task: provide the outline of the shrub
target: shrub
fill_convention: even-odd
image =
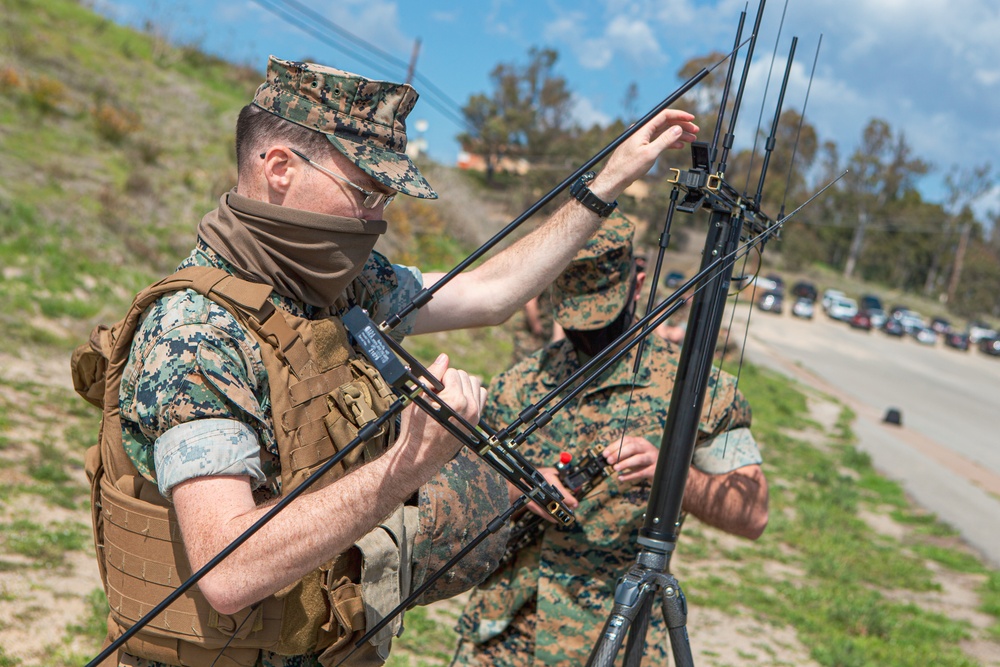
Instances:
[[[140,129],[141,124],[137,113],[107,103],[100,103],[92,112],[95,123],[96,132],[104,139],[112,143],[119,143],[128,135]]]
[[[0,68],[0,91],[14,91],[24,86],[20,76],[15,68],[9,65]]]
[[[30,82],[28,87],[29,93],[29,98],[35,107],[44,112],[50,112],[54,110],[65,100],[67,95],[65,85],[60,81],[41,74],[38,78]]]

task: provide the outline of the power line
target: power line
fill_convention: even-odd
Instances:
[[[395,79],[399,76],[386,65],[359,53],[358,49],[369,52],[389,65],[407,71],[409,64],[367,41],[357,36],[296,0],[252,0],[259,6],[298,28],[328,46],[353,58],[389,79]],[[463,130],[475,132],[475,128],[467,121],[461,111],[461,106],[420,73],[416,72],[413,79],[420,82],[427,92],[425,102]],[[330,37],[330,32],[335,34],[354,45],[357,49],[349,48],[343,43]],[[320,26],[329,32],[325,32],[316,26]]]

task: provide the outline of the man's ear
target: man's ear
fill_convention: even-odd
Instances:
[[[263,176],[272,199],[275,194],[280,198],[286,194],[298,170],[293,160],[295,156],[287,146],[281,145],[273,145],[263,152]]]
[[[634,298],[637,302],[640,300],[643,286],[646,275],[646,273],[642,271],[638,271],[636,275],[636,285]]]

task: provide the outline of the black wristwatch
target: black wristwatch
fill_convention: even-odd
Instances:
[[[596,173],[593,171],[588,171],[579,178],[570,188],[570,194],[582,204],[596,213],[603,218],[608,217],[614,210],[618,204],[617,200],[610,203],[605,202],[597,196],[589,189],[588,184],[596,178]]]

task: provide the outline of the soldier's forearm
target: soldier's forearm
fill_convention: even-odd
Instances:
[[[730,533],[751,539],[757,539],[763,533],[768,521],[768,491],[766,479],[759,465],[751,465],[720,475],[710,475],[692,467],[689,474],[683,502],[683,508],[708,524]]]

